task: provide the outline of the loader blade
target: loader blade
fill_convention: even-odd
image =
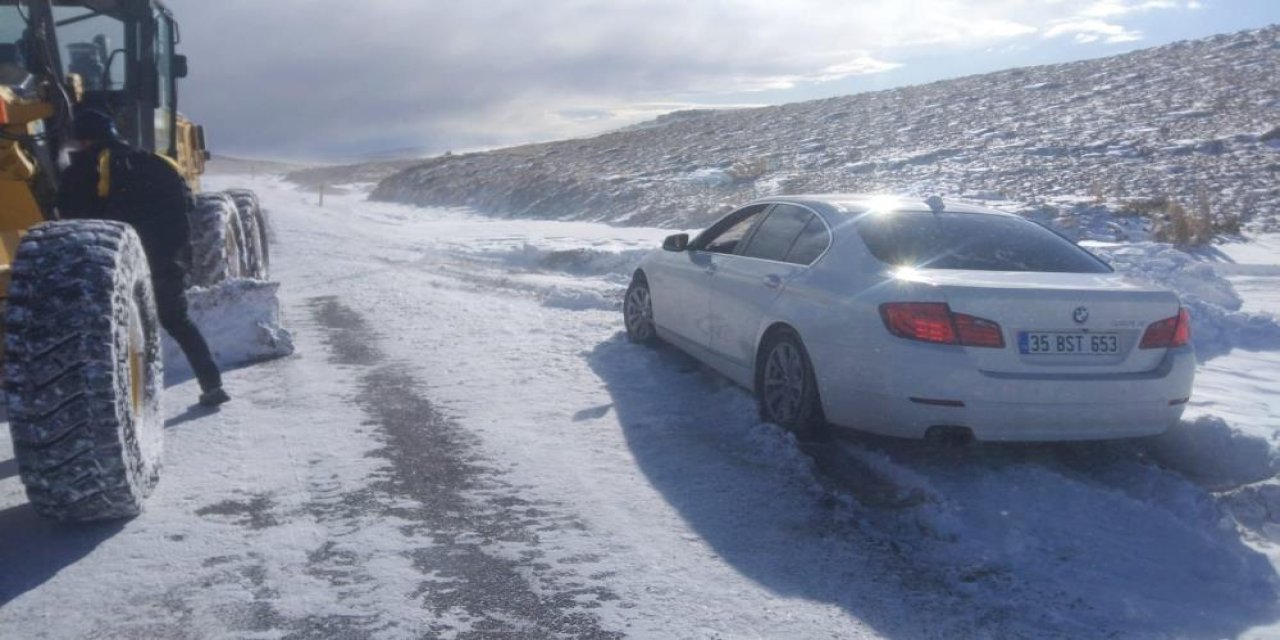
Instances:
[[[280,304],[277,294],[280,283],[246,279],[230,279],[208,287],[194,287],[187,290],[191,318],[200,330],[220,368],[226,370],[289,355],[294,352],[293,335],[282,326]],[[166,379],[171,382],[191,377],[192,371],[182,351],[167,333],[164,348]]]

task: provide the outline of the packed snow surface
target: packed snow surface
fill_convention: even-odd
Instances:
[[[1167,435],[1150,441],[1059,445],[979,445],[964,450],[854,435],[812,446],[758,420],[751,396],[672,349],[630,345],[621,334],[620,298],[634,266],[669,230],[568,221],[499,220],[465,211],[366,202],[362,194],[328,196],[320,209],[313,193],[259,178],[256,187],[278,231],[273,257],[283,316],[298,349],[288,357],[228,372],[227,385],[235,400],[214,414],[190,406],[198,392],[190,380],[170,386],[167,472],[145,515],[128,523],[68,530],[38,520],[25,504],[6,443],[0,450],[0,637],[562,637],[719,638],[907,637],[1164,638],[1274,637],[1280,633],[1280,485],[1276,484],[1280,349],[1247,328],[1275,325],[1280,242],[1269,236],[1193,257],[1153,243],[1097,246],[1124,272],[1167,285],[1210,312],[1196,312],[1195,332],[1208,348],[1187,419]],[[205,327],[233,321],[214,312]]]

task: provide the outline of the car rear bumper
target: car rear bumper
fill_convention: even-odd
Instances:
[[[1013,441],[1086,440],[1149,436],[1164,432],[1180,419],[1191,391],[1196,363],[1191,348],[1171,350],[1156,370],[1144,373],[1094,376],[1080,375],[1003,375],[978,372],[967,363],[953,362],[951,367],[941,366],[935,354],[928,358],[894,358],[884,375],[875,377],[840,370],[838,364],[819,374],[827,418],[835,424],[887,435],[921,438],[933,427],[964,427],[980,440]],[[861,382],[852,386],[840,381]]]
[[[1150,436],[1165,432],[1180,419],[1185,404],[1145,403],[1038,404],[971,402],[962,407],[944,407],[921,405],[910,400],[885,397],[881,405],[888,420],[880,424],[871,425],[869,430],[885,434],[921,438],[933,427],[961,427],[969,429],[976,439],[994,441],[1035,441],[1094,440]]]

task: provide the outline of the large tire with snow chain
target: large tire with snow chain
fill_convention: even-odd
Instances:
[[[190,215],[191,263],[188,275],[188,286],[210,286],[231,278],[243,277],[246,270],[243,231],[238,209],[233,199],[225,193],[206,193],[198,195],[196,206]]]
[[[269,277],[269,267],[270,261],[267,222],[259,201],[255,193],[247,189],[230,189],[225,192],[235,203],[239,212],[242,229],[242,236],[245,241],[243,249],[247,269],[244,276],[266,281]]]
[[[163,375],[157,317],[148,263],[135,232],[126,225],[110,221],[74,220],[43,223],[24,236],[14,261],[5,317],[5,386],[9,422],[18,468],[29,498],[38,513],[62,521],[83,522],[136,516],[158,479],[164,426],[161,405]]]

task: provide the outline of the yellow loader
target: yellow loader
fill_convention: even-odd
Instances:
[[[160,400],[164,385],[159,330],[147,262],[133,229],[120,222],[59,219],[56,203],[76,106],[87,105],[112,114],[124,139],[137,148],[152,151],[173,161],[197,191],[207,158],[203,129],[186,120],[177,110],[178,80],[187,75],[187,59],[174,51],[180,35],[172,14],[159,0],[0,0],[0,295],[4,308],[4,389],[14,453],[30,501],[40,514],[64,521],[88,521],[135,516],[158,479],[164,426]],[[266,226],[252,192],[240,191],[202,195],[192,218],[192,284],[208,284],[236,276],[266,277]]]

